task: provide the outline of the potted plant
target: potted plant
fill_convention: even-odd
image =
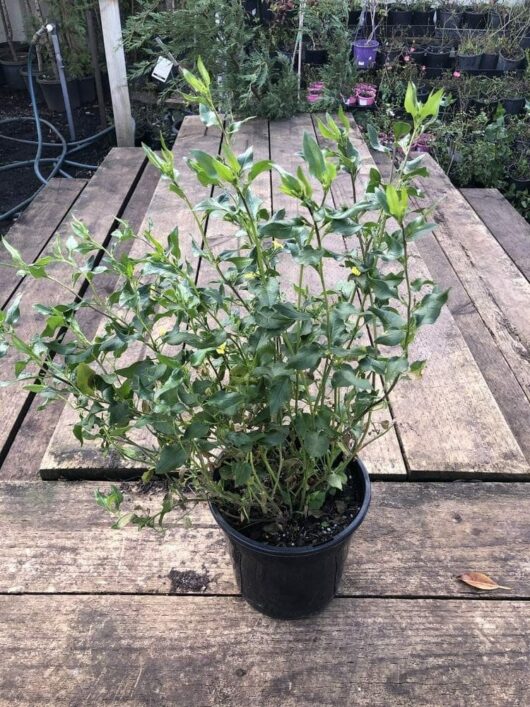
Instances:
[[[25,84],[20,74],[20,70],[26,65],[27,57],[27,46],[18,42],[14,41],[12,27],[5,0],[0,0],[0,22],[6,41],[0,48],[0,69],[3,74],[5,82],[9,88],[16,90],[24,90]]]
[[[369,188],[349,204],[333,207],[329,195],[339,172],[356,179],[361,159],[349,139],[350,125],[345,115],[318,123],[320,134],[329,142],[324,150],[309,133],[301,140],[305,167],[292,174],[268,160],[254,161],[251,146],[241,155],[234,154],[231,137],[239,125],[219,115],[210,90],[210,78],[200,62],[197,76],[183,71],[205,124],[221,131],[224,145],[220,156],[193,149],[187,163],[202,185],[216,188],[214,196],[195,204],[188,197],[169,149],[158,155],[146,148],[149,160],[157,166],[197,228],[196,255],[211,272],[205,283],[197,283],[183,243],[190,236],[175,229],[163,243],[147,231],[136,236],[124,224],[105,247],[96,242],[82,223],[74,222],[72,237],[30,265],[7,243],[15,267],[29,277],[53,278],[55,265],[70,269],[74,280],[88,276],[87,262],[95,264],[86,301],[73,300],[65,277],[65,302],[58,306],[38,305],[37,312],[45,318],[43,333],[26,342],[17,335],[18,300],[0,318],[2,353],[12,346],[19,354],[15,374],[46,402],[69,396],[80,417],[73,431],[79,440],[95,438],[106,448],[146,465],[144,480],[166,479],[169,485],[161,510],[154,515],[120,509],[122,498],[118,488],[96,494],[98,503],[118,514],[115,528],[131,523],[143,527],[160,523],[168,512],[206,499],[230,546],[243,597],[256,609],[277,618],[298,618],[318,611],[333,599],[352,535],[364,518],[370,501],[370,479],[361,458],[363,447],[390,427],[372,416],[403,377],[420,376],[426,361],[415,359],[410,347],[420,327],[434,322],[448,297],[428,280],[412,280],[409,269],[410,243],[432,227],[425,209],[412,210],[408,200],[416,191],[412,179],[425,171],[410,156],[411,147],[436,116],[442,91],[420,104],[410,84],[404,104],[412,119],[393,128],[403,154],[390,184],[373,169]],[[292,199],[294,218],[282,210],[271,214],[253,191],[254,179],[271,169],[277,172],[282,192]],[[217,217],[240,233],[238,250],[214,251],[204,224]],[[102,314],[105,324],[96,336],[87,336],[76,313],[89,306]],[[109,296],[98,292],[98,276],[104,272],[122,274],[122,284]],[[140,239],[142,254],[131,257],[117,251],[122,240]],[[307,271],[316,271],[320,287],[308,289]],[[293,266],[297,272],[295,283],[277,270]],[[336,263],[341,271],[330,277],[323,263]],[[54,339],[63,326],[69,329],[68,339]],[[131,358],[140,343],[143,353]]]
[[[447,2],[441,2],[436,11],[436,27],[443,32],[446,31],[453,31],[458,29],[461,27],[463,20],[463,12],[462,5],[454,0],[450,0]]]
[[[514,79],[516,80],[505,80],[502,85],[502,105],[506,113],[510,115],[516,115],[524,112],[525,110],[528,87],[524,81]]]
[[[466,8],[464,11],[463,24],[469,29],[483,29],[486,25],[488,17],[488,5],[481,1],[470,4],[472,5]]]
[[[476,37],[477,45],[482,51],[482,57],[480,65],[481,72],[485,72],[494,76],[497,70],[499,51],[499,40],[497,34],[488,32],[482,37]]]
[[[412,4],[413,11],[412,20],[412,32],[413,36],[419,37],[432,34],[434,29],[434,19],[435,11],[430,1],[428,0],[414,0]]]
[[[374,38],[376,34],[378,26],[378,4],[379,0],[367,0],[366,9],[368,16],[368,22],[370,29],[369,34],[367,38],[356,38],[353,43],[354,59],[358,68],[372,68],[375,64],[377,57],[377,53],[379,45],[379,41]]]
[[[497,67],[498,70],[505,73],[518,70],[524,67],[525,59],[525,53],[516,40],[508,36],[501,38],[500,43],[499,57]]]
[[[425,54],[425,58],[426,74],[427,78],[439,77],[446,70],[451,68],[453,63],[451,48],[443,44],[433,43],[427,47]]]
[[[363,5],[363,0],[350,0],[349,6],[348,19],[348,26],[351,28],[358,28],[360,23],[362,13]]]
[[[462,40],[457,51],[457,68],[463,71],[477,71],[480,69],[482,60],[482,54],[479,43],[471,36],[469,36]]]
[[[530,189],[530,154],[527,152],[519,155],[516,159],[510,166],[508,169],[508,175],[516,190],[522,191]]]
[[[395,3],[389,7],[387,17],[387,25],[394,27],[398,26],[401,27],[410,27],[412,24],[413,14],[412,7],[407,3]]]
[[[359,107],[370,107],[375,104],[377,92],[374,88],[366,86],[362,86],[357,88],[356,94]]]

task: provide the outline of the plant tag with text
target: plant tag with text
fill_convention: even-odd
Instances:
[[[160,56],[157,61],[156,65],[152,73],[152,77],[161,82],[165,83],[167,80],[172,70],[173,66],[173,62],[165,57]]]

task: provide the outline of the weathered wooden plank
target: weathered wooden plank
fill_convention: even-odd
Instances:
[[[294,622],[280,622],[259,615],[237,598],[201,597],[81,597],[1,596],[0,609],[4,625],[0,637],[0,652],[3,668],[0,680],[0,703],[7,705],[141,705],[185,705],[189,707],[216,707],[220,705],[254,707],[297,707],[303,706],[335,707],[339,705],[379,706],[480,707],[522,707],[530,703],[530,615],[524,602],[347,599],[335,601],[322,615]]]
[[[85,223],[97,241],[104,243],[115,222],[116,217],[122,215],[125,206],[145,162],[145,158],[141,150],[133,148],[113,148],[75,204],[71,212]],[[64,296],[62,288],[54,283],[46,280],[26,280],[19,291],[23,294],[21,306],[21,321],[19,327],[19,335],[27,340],[42,328],[42,319],[33,309],[33,304],[41,302],[51,305],[61,302]],[[33,398],[19,386],[0,388],[0,460],[4,458]],[[0,379],[13,378],[13,363],[17,356],[11,352],[0,363]],[[54,275],[58,280],[69,279],[69,270],[62,265],[54,268]],[[59,231],[61,235],[68,234],[70,218],[66,217]],[[76,287],[83,287],[80,281]]]
[[[0,482],[12,480],[34,480],[38,478],[42,458],[61,415],[64,405],[61,400],[48,407],[44,413],[37,410],[40,400],[36,398],[31,401],[29,409],[10,447],[4,460],[0,465]],[[144,218],[146,210],[159,179],[159,174],[153,167],[147,165],[132,196],[128,202],[122,217],[134,230],[139,228]],[[115,283],[115,279],[105,277],[106,283],[106,291],[111,291]],[[98,324],[92,315],[92,322],[88,323],[87,331],[90,335]],[[84,310],[83,315],[89,314],[94,315],[91,310]],[[98,280],[98,287],[101,291],[102,276]],[[122,247],[129,247],[131,242],[127,241]]]
[[[530,283],[504,251],[500,243],[496,240],[459,191],[455,190],[448,178],[440,167],[431,157],[427,155],[426,164],[429,170],[429,176],[419,181],[430,194],[437,193],[435,217],[440,226],[435,233],[435,237],[450,261],[457,274],[526,395],[530,400],[530,318],[528,314],[530,306]]]
[[[91,483],[21,482],[0,485],[0,593],[167,593],[232,594],[238,593],[223,537],[206,506],[201,504],[191,511],[192,526],[188,529],[177,511],[166,517],[165,533],[128,527],[120,531],[111,529],[112,518],[94,502],[95,485]],[[500,590],[487,597],[530,598],[530,485],[517,483],[431,483],[376,482],[373,486],[373,502],[367,518],[354,536],[340,591],[340,596],[469,597],[477,592],[456,580],[456,575],[468,571],[484,571],[511,590]],[[145,510],[158,510],[162,494],[141,494],[131,484],[121,485],[129,507],[138,506]]]
[[[299,115],[290,120],[272,123],[270,139],[272,159],[289,172],[295,173],[298,166],[305,166],[300,154],[304,132],[316,135],[310,115]],[[363,450],[363,456],[373,477],[394,478],[405,478],[406,470],[395,429],[391,429],[385,436],[375,441]],[[280,191],[280,176],[274,171],[272,175],[273,194],[272,194],[274,210],[285,209],[290,216],[295,216],[296,203]],[[279,270],[285,283],[298,284],[299,271],[292,261],[284,261],[280,259]],[[335,261],[327,259],[325,266],[325,276],[328,282],[332,283],[344,277],[343,271]],[[304,268],[304,281],[315,291],[320,291],[322,287],[317,273],[314,268]],[[340,236],[329,235],[326,242],[333,248],[342,249],[344,245]],[[390,418],[388,410],[374,415],[377,422]],[[315,195],[322,195],[322,190],[319,184],[313,180]],[[351,200],[351,195],[344,193],[344,197]]]
[[[27,262],[32,262],[37,258],[54,234],[57,228],[72,205],[79,196],[86,184],[86,179],[66,179],[54,178],[48,184],[37,196],[12,227],[6,236],[6,240],[20,252],[23,259]],[[16,270],[11,268],[0,268],[0,307],[4,307],[22,282],[22,278],[16,274]],[[0,260],[4,262],[8,260],[8,255],[2,248]]]
[[[139,464],[125,461],[116,455],[103,456],[96,441],[87,441],[82,448],[71,432],[77,420],[76,413],[69,407],[65,407],[41,463],[41,476],[46,479],[66,478],[105,479],[124,479],[137,477],[146,469]],[[150,227],[153,235],[162,240],[178,225],[183,255],[193,262],[192,239],[200,242],[200,235],[193,217],[169,189],[166,181],[160,180],[139,231]],[[221,137],[217,131],[206,130],[198,117],[190,117],[184,121],[173,149],[175,165],[181,174],[181,185],[194,203],[206,197],[210,192],[198,183],[195,176],[183,161],[189,154],[191,149],[200,146],[209,152],[218,152]],[[144,247],[143,242],[135,242],[130,253],[135,257],[140,257]],[[142,355],[141,351],[130,351],[131,364],[135,357]]]
[[[459,190],[503,248],[507,254],[514,262],[527,279],[530,279],[530,224],[523,218],[503,195],[496,189],[486,189],[469,188]]]
[[[411,475],[416,478],[463,478],[468,476],[486,478],[526,478],[530,476],[530,467],[499,408],[448,308],[444,307],[436,324],[422,328],[411,350],[411,357],[429,361],[421,380],[402,381],[391,394],[390,398]],[[359,180],[360,184],[367,184],[370,168],[374,163],[366,143],[357,128],[352,127],[352,138],[363,159]],[[412,242],[410,264],[412,277],[431,278],[431,273]],[[444,196],[444,203],[452,201],[458,193],[450,183]],[[431,185],[430,194],[437,188],[437,182]]]
[[[528,423],[530,416],[530,404],[523,392],[520,385],[467,292],[433,234],[427,234],[416,241],[416,246],[434,279],[442,289],[451,289],[448,305],[456,323],[513,433],[528,461],[530,461],[530,427]],[[388,178],[390,171],[390,164],[388,158],[380,153],[374,153],[373,157],[380,171]],[[437,198],[437,193],[427,195],[429,200],[434,202]]]

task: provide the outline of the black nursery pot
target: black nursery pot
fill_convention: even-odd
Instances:
[[[411,25],[413,20],[413,12],[410,10],[405,10],[391,9],[388,13],[388,17],[387,24],[391,26],[405,26],[407,27]]]
[[[327,50],[321,49],[312,49],[306,48],[305,53],[305,63],[316,66],[321,66],[327,63],[328,59],[328,54]]]
[[[498,54],[483,53],[481,61],[480,66],[481,71],[491,72],[496,71],[498,62]]]
[[[350,472],[356,476],[362,489],[363,501],[358,514],[350,524],[328,542],[314,547],[282,547],[272,546],[252,540],[236,530],[229,524],[214,505],[210,503],[211,512],[226,536],[238,585],[244,599],[256,610],[271,617],[279,619],[298,619],[314,614],[325,608],[335,595],[341,578],[352,535],[365,518],[371,500],[371,487],[367,469],[359,459],[350,466]]]
[[[502,104],[506,113],[512,115],[516,115],[525,111],[526,99],[523,97],[520,98],[514,98],[506,99],[502,100]]]
[[[434,10],[421,11],[419,10],[414,10],[412,18],[412,27],[411,27],[413,36],[423,36],[432,34],[434,26]]]
[[[463,18],[463,12],[456,12],[452,10],[447,10],[439,9],[436,14],[437,16],[437,27],[447,30],[454,30],[460,28],[462,24]]]
[[[21,58],[20,60],[14,61],[4,56],[5,57],[0,57],[0,67],[3,73],[5,83],[10,89],[17,90],[25,90],[26,85],[20,72],[27,64],[26,58]]]
[[[48,109],[53,112],[65,112],[65,106],[60,82],[57,80],[52,80],[39,78],[38,83],[42,90]],[[67,88],[71,106],[72,109],[79,107],[80,103],[80,97],[77,79],[67,79]]]
[[[464,14],[464,24],[470,29],[481,29],[485,28],[488,16],[487,13],[483,12],[465,11]]]
[[[481,68],[482,58],[482,53],[477,55],[457,55],[457,66],[460,70],[467,71],[477,71]]]
[[[515,59],[509,58],[504,56],[501,51],[499,55],[497,67],[498,70],[504,72],[509,72],[518,70],[524,67],[525,59],[524,55],[519,58]]]
[[[432,78],[440,76],[443,72],[452,67],[452,58],[449,50],[433,48],[428,48],[425,54],[425,58],[426,74],[427,78]]]

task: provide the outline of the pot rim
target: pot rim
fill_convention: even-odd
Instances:
[[[317,554],[342,544],[360,525],[366,516],[371,499],[371,484],[367,468],[360,459],[356,458],[351,464],[355,464],[364,482],[364,498],[358,513],[349,525],[327,542],[314,546],[281,547],[266,544],[251,539],[232,527],[219,511],[212,501],[209,501],[210,510],[216,521],[223,531],[241,545],[255,552],[282,557],[298,557],[308,555]]]
[[[370,39],[372,40],[366,39],[353,40],[353,46],[359,48],[375,48],[380,46],[379,40]]]

